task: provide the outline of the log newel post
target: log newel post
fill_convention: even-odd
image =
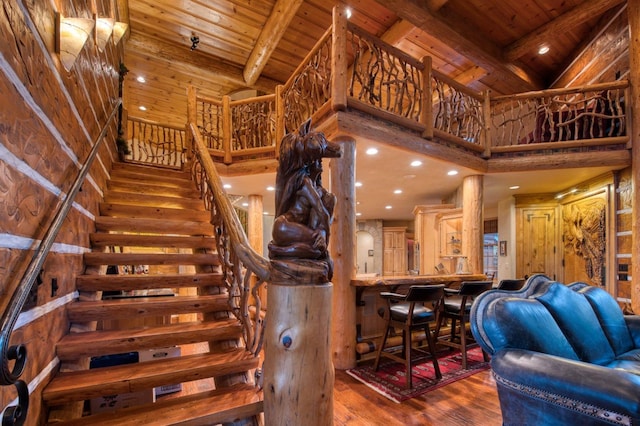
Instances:
[[[276,209],[271,241],[269,245],[270,277],[267,289],[269,304],[265,325],[263,377],[265,425],[294,425],[327,426],[333,424],[333,402],[334,368],[332,359],[333,263],[328,251],[333,215],[337,198],[322,186],[322,159],[341,157],[340,145],[327,141],[322,133],[310,131],[310,122],[306,122],[298,132],[285,135],[280,145],[275,198]]]

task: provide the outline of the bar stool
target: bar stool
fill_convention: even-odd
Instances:
[[[463,281],[458,289],[446,288],[441,310],[435,332],[437,343],[451,348],[460,349],[462,356],[462,365],[463,369],[467,369],[467,350],[469,346],[476,343],[470,333],[467,333],[466,326],[469,320],[470,310],[474,297],[492,288],[493,281]],[[443,324],[447,319],[451,319],[451,331],[449,336],[441,339],[439,336],[440,330]],[[456,324],[458,321],[460,325],[460,330],[459,335],[456,335]],[[488,361],[488,355],[483,352],[484,360]]]
[[[406,368],[406,383],[407,389],[412,389],[412,378],[413,354],[430,355],[437,379],[441,379],[442,375],[437,360],[435,343],[429,325],[437,320],[437,315],[444,293],[444,285],[412,285],[406,295],[382,291],[379,295],[387,301],[387,310],[386,315],[387,321],[385,333],[378,348],[374,365],[374,371],[378,371],[380,359],[383,356],[405,364]],[[385,351],[384,347],[390,334],[395,331],[395,327],[402,328],[402,334],[403,342],[401,350]],[[412,331],[423,328],[429,348],[428,352],[412,345]],[[423,305],[431,303],[433,307]]]
[[[521,289],[524,284],[525,280],[523,279],[502,279],[495,288],[501,290],[512,291],[516,291]]]

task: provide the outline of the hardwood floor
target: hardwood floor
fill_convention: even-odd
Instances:
[[[343,371],[336,371],[334,394],[334,426],[363,426],[382,425],[386,426],[403,425],[428,425],[449,426],[464,425],[497,426],[503,423],[495,383],[489,369],[444,387],[398,404],[381,395],[349,376]]]
[[[483,371],[464,379],[423,395],[398,404],[379,394],[339,369],[335,374],[334,397],[334,426],[406,426],[417,425],[426,426],[430,425],[447,426],[498,426],[502,424],[502,418],[495,383],[490,370]],[[161,396],[159,400],[170,399],[182,395],[209,390],[215,388],[212,378],[198,381],[184,383],[182,392]],[[183,352],[196,353],[206,351],[206,345],[202,344],[182,345]]]

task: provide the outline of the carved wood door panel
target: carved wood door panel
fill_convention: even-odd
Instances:
[[[519,246],[523,248],[519,257],[517,276],[529,276],[533,274],[540,273],[544,274],[553,279],[557,279],[558,272],[557,269],[555,251],[556,234],[555,219],[555,210],[552,208],[536,208],[534,209],[523,209],[521,217],[521,232],[518,233],[518,239],[521,239]]]

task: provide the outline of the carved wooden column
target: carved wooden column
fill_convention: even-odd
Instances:
[[[296,134],[286,134],[280,146],[279,164],[276,179],[276,209],[271,241],[269,245],[270,277],[267,287],[268,307],[264,340],[265,361],[263,367],[264,409],[265,425],[295,425],[328,426],[333,425],[333,400],[334,370],[331,351],[333,295],[333,263],[329,253],[332,216],[337,209],[337,198],[322,186],[322,158],[338,158],[341,153],[340,145],[326,140],[323,134],[310,131],[310,122],[306,122]]]
[[[263,226],[263,199],[261,195],[250,194],[248,198],[247,236],[251,247],[258,253],[263,254],[264,249]],[[265,286],[261,286],[258,293],[261,300],[261,309],[267,309],[267,298]]]
[[[483,175],[474,175],[466,177],[463,181],[462,226],[462,252],[467,256],[469,265],[469,272],[476,273],[483,273],[484,266],[483,263]]]
[[[638,110],[640,106],[640,0],[627,0],[628,17],[630,29],[629,51],[630,61],[630,72],[629,76],[631,96],[630,103],[634,112],[631,116],[630,140],[632,147],[632,191],[633,195],[632,208],[632,267],[631,300],[632,308],[635,313],[640,313],[640,262],[637,261],[640,257],[640,213],[638,209],[640,205],[640,114]]]
[[[356,366],[356,306],[355,287],[351,286],[351,279],[355,277],[356,224],[355,215],[355,140],[345,137],[333,140],[342,146],[342,158],[331,160],[330,164],[331,178],[331,190],[337,198],[337,202],[332,229],[333,240],[329,248],[334,262],[334,287],[333,316],[334,320],[333,341],[334,364],[337,369],[348,369]]]

